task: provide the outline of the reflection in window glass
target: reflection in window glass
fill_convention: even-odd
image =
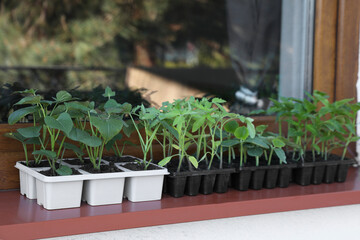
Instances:
[[[41,0],[35,1],[25,0],[23,1],[3,1],[0,7],[0,53],[1,117],[3,121],[17,96],[9,95],[13,90],[24,88],[36,88],[45,94],[62,89],[72,90],[73,93],[91,100],[100,90],[108,85],[119,90],[125,101],[135,103],[147,101],[156,107],[164,101],[191,96],[218,96],[227,100],[231,111],[246,113],[254,109],[267,107],[269,97],[277,98],[279,82],[280,44],[283,1],[279,0],[136,0],[53,1]]]

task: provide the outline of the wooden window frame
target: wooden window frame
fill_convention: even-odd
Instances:
[[[330,100],[339,100],[345,98],[356,98],[356,85],[358,69],[359,37],[360,7],[360,0],[316,0],[314,48],[313,89],[325,92],[330,95]],[[0,190],[13,189],[19,188],[18,172],[14,167],[15,162],[24,159],[23,155],[22,146],[14,140],[3,137],[3,133],[14,131],[17,127],[28,126],[25,124],[21,124],[13,126],[6,124],[0,124]],[[276,130],[276,126],[274,117],[256,117],[255,124],[265,124],[269,125],[271,129]],[[139,156],[139,149],[135,147],[126,147],[126,153]],[[155,155],[160,156],[160,147],[155,147]]]

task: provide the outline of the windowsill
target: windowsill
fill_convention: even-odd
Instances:
[[[329,184],[313,185],[304,187],[292,184],[287,188],[252,190],[241,192],[232,189],[228,193],[222,194],[200,195],[193,197],[186,196],[181,198],[175,198],[164,196],[162,200],[158,201],[135,203],[125,201],[121,204],[93,207],[83,203],[80,208],[49,211],[36,204],[36,200],[28,200],[17,191],[8,191],[0,192],[0,239],[30,239],[70,235],[130,228],[177,223],[213,219],[296,210],[345,205],[360,203],[360,178],[359,169],[351,168],[346,182]]]

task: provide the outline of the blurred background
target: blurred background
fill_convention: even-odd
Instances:
[[[309,90],[308,77],[295,75],[299,67],[309,68],[307,56],[312,56],[310,52],[312,39],[311,35],[314,12],[312,8],[314,0],[297,1],[265,0],[94,0],[90,1],[72,0],[24,0],[20,1],[0,0],[0,121],[5,122],[13,104],[20,97],[12,92],[26,88],[36,88],[45,96],[51,97],[57,90],[67,90],[77,97],[93,100],[101,99],[102,90],[107,86],[117,90],[117,97],[119,101],[135,104],[143,103],[147,105],[160,106],[161,102],[191,96],[217,96],[228,100],[228,110],[245,114],[255,109],[268,107],[268,97],[276,98],[280,95],[302,97],[305,91]],[[297,90],[291,92],[291,85]],[[286,84],[286,91],[281,86]],[[308,39],[309,45],[304,39]]]

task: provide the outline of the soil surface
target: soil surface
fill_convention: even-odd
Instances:
[[[34,160],[32,160],[28,162],[28,164],[27,166],[25,162],[22,162],[20,163],[26,166],[31,168],[44,167],[50,167],[49,163],[47,162],[49,161],[44,160],[42,161],[38,164],[36,164]]]
[[[38,172],[46,176],[61,176],[55,172],[54,173],[52,169],[48,169],[50,170],[42,171]],[[71,168],[72,170],[72,175],[81,175],[81,174],[78,170]]]
[[[72,165],[84,165],[91,164],[91,162],[87,157],[85,160],[84,158],[82,162],[80,159],[78,159],[64,160],[62,161]]]
[[[90,173],[95,173],[93,174],[100,173],[106,173],[119,172],[123,172],[122,170],[117,167],[112,163],[108,164],[110,165],[102,165],[100,166],[100,170],[94,169],[93,165],[92,164],[88,164],[82,167],[81,169]]]
[[[142,165],[138,165],[140,164],[136,163],[132,162],[134,163],[127,163],[123,165],[120,165],[123,167],[133,171],[144,171],[144,166]],[[156,170],[163,169],[157,166],[153,165],[150,164],[147,169],[148,170]]]
[[[127,156],[121,156],[123,157],[115,156],[104,156],[103,159],[110,162],[120,163],[129,162],[134,162],[134,158]]]

